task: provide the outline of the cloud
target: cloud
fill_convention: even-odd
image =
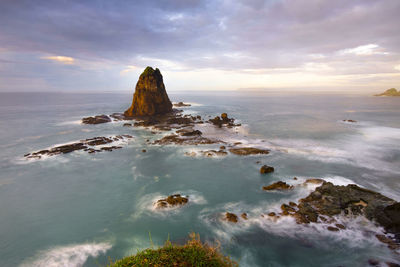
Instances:
[[[55,61],[59,63],[66,64],[74,64],[75,60],[75,59],[71,57],[61,56],[46,56],[44,57],[40,57],[43,59]]]
[[[186,75],[190,72],[198,72],[212,70],[227,76],[224,83],[218,83],[218,88],[235,89],[236,84],[227,82],[235,75],[244,73],[257,75],[261,73],[279,75],[283,84],[301,72],[318,75],[338,75],[363,75],[397,73],[394,67],[400,63],[400,37],[398,33],[400,0],[343,0],[331,1],[309,0],[286,1],[274,0],[240,0],[236,1],[210,0],[114,1],[99,0],[77,1],[54,1],[2,0],[0,4],[0,34],[0,60],[17,61],[6,55],[35,54],[49,61],[71,65],[86,73],[84,80],[76,80],[76,83],[96,83],[87,77],[98,77],[99,73],[106,76],[129,78],[136,70],[130,66],[136,66],[138,72],[149,64],[162,70]],[[27,72],[35,73],[35,68],[44,62],[31,60]],[[15,69],[8,64],[4,67],[11,75]],[[264,77],[260,82],[267,86],[271,80]],[[72,61],[67,59],[56,55],[73,55]],[[67,75],[64,68],[58,75]],[[327,77],[319,80],[329,82]],[[274,78],[274,85],[280,83]],[[180,80],[174,81],[177,87]]]
[[[384,55],[388,55],[389,53],[384,51],[379,45],[375,44],[367,44],[369,45],[364,45],[349,49],[346,49],[339,51],[339,53],[344,54],[367,55],[380,54]]]
[[[121,71],[120,74],[123,75],[127,74],[128,73],[133,71],[137,71],[138,69],[138,67],[137,66],[129,65],[130,66],[126,66],[126,68]]]

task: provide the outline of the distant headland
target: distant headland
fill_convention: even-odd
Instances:
[[[374,95],[375,96],[400,96],[400,91],[398,91],[394,88],[392,88],[387,90],[383,93]]]

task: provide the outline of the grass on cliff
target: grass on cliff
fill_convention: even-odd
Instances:
[[[121,267],[144,266],[204,266],[219,267],[238,266],[238,264],[220,253],[218,246],[210,246],[200,241],[200,236],[193,233],[190,235],[190,239],[185,245],[176,245],[168,241],[161,247],[156,249],[150,248],[139,252],[135,255],[123,258],[110,265],[109,267]]]

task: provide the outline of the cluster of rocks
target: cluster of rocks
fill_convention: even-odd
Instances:
[[[166,208],[171,207],[182,206],[188,203],[189,199],[189,197],[187,196],[182,196],[179,194],[173,194],[175,195],[171,195],[166,198],[158,200],[155,204],[156,208]]]
[[[235,213],[228,212],[227,211],[224,215],[223,219],[229,222],[236,223],[237,223],[239,218]],[[247,213],[243,213],[239,216],[244,220],[248,220]]]
[[[39,159],[43,156],[52,156],[60,154],[64,154],[79,150],[82,150],[91,153],[106,151],[110,151],[121,148],[123,147],[119,146],[103,146],[100,148],[96,149],[96,146],[98,146],[112,143],[116,141],[131,139],[134,137],[130,135],[116,135],[118,136],[106,137],[97,137],[81,140],[78,142],[57,146],[52,148],[30,153],[24,155],[24,157],[31,159]]]
[[[334,216],[340,215],[349,216],[363,216],[369,220],[377,223],[385,229],[387,233],[394,234],[395,238],[385,235],[376,235],[377,239],[382,242],[387,244],[390,249],[400,249],[400,203],[381,194],[352,184],[345,186],[334,185],[321,179],[310,179],[304,183],[323,183],[318,187],[305,198],[299,200],[298,203],[291,202],[281,205],[281,213],[277,214],[273,212],[268,213],[268,216],[279,218],[279,216],[291,216],[295,218],[297,223],[301,224],[318,223],[328,223],[327,230],[336,232],[346,228],[345,225],[336,222]],[[262,188],[265,190],[286,190],[293,189],[293,186],[281,181]]]
[[[231,118],[228,117],[227,113],[222,113],[221,116],[216,116],[215,118],[211,119],[209,119],[209,122],[219,127],[226,126],[229,128],[235,127],[237,126],[241,126],[241,124],[236,124],[234,123],[235,119]]]

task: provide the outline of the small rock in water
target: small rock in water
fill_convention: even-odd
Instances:
[[[244,220],[247,220],[248,218],[246,213],[242,213],[241,216]]]
[[[238,218],[236,214],[232,213],[226,212],[225,217],[226,220],[233,223],[237,223],[238,222]]]
[[[326,228],[330,231],[336,232],[340,230],[339,229],[335,227],[331,226],[329,226]]]
[[[260,168],[260,172],[261,174],[265,174],[269,173],[274,172],[274,168],[270,166],[266,165],[264,165]]]
[[[279,181],[270,185],[262,187],[264,188],[262,189],[268,191],[271,190],[288,190],[293,188],[293,186],[286,183],[282,181]]]

